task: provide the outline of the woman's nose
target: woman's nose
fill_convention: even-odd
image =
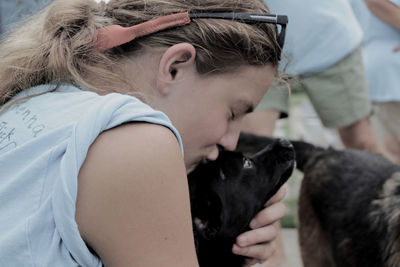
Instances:
[[[232,126],[229,130],[221,139],[219,143],[219,145],[223,147],[226,150],[235,150],[236,146],[237,146],[238,140],[240,134],[241,124],[237,123],[236,125],[232,125]]]
[[[219,154],[219,150],[217,146],[215,146],[215,148],[211,151],[207,157],[207,160],[210,161],[215,161],[217,158]]]
[[[240,121],[235,122],[237,123],[232,123],[228,128],[227,132],[222,137],[218,143],[209,154],[206,159],[211,161],[216,160],[219,154],[219,150],[221,149],[228,150],[235,150],[236,146],[237,146],[238,140],[240,133],[241,125]]]

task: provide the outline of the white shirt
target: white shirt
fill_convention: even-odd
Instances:
[[[283,51],[286,57],[282,62],[281,69],[287,64],[286,73],[291,74],[306,74],[317,73],[322,71],[338,62],[350,53],[361,44],[362,36],[362,32],[353,13],[350,5],[347,0],[266,0],[267,5],[269,6],[272,13],[288,15],[289,21],[287,27],[285,44]]]

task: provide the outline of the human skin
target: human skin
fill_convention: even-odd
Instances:
[[[395,28],[400,29],[400,9],[398,6],[387,0],[365,0],[366,3],[371,12],[380,19]]]
[[[394,4],[387,0],[365,0],[366,3],[371,12],[381,20],[395,28],[400,30],[400,7]],[[400,43],[398,46],[394,47],[393,51],[397,52],[400,51]]]

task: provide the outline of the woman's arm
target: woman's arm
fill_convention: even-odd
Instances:
[[[106,266],[180,266],[185,267],[198,266],[194,244],[190,212],[189,196],[186,173],[182,156],[176,138],[170,130],[162,126],[145,123],[132,123],[112,129],[100,135],[91,147],[79,175],[76,218],[83,240],[97,252]]]
[[[377,17],[381,20],[395,28],[400,29],[400,7],[391,2],[387,0],[365,0],[366,3],[371,12]]]

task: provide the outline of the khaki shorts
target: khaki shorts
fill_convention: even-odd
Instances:
[[[359,120],[372,114],[372,106],[369,98],[368,89],[362,59],[361,48],[359,47],[339,62],[327,69],[319,73],[308,75],[301,75],[292,86],[293,91],[298,90],[304,91],[308,96],[324,126],[332,128],[339,128],[347,126]],[[281,111],[281,117],[286,117],[289,112],[288,90],[272,87],[266,94],[257,109],[276,109]]]

